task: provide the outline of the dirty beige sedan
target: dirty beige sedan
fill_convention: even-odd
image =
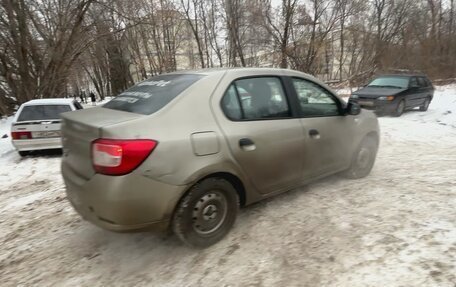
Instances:
[[[366,177],[373,167],[379,142],[378,120],[370,111],[362,110],[354,103],[347,104],[326,86],[311,76],[296,71],[275,69],[222,69],[181,72],[161,75],[139,83],[101,107],[62,114],[63,152],[62,170],[69,200],[81,216],[100,227],[115,231],[131,231],[149,229],[166,229],[170,227],[180,239],[191,246],[204,247],[215,243],[227,234],[235,221],[239,208],[332,174],[341,172],[350,178]]]

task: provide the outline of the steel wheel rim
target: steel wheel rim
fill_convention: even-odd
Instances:
[[[402,114],[404,111],[405,106],[404,102],[400,102],[398,106],[397,107],[397,112],[398,114]]]
[[[426,109],[427,110],[429,106],[430,102],[427,98],[424,105],[424,109]]]
[[[226,197],[222,192],[215,190],[207,193],[202,196],[195,204],[193,208],[192,214],[193,224],[193,228],[195,232],[201,235],[207,235],[219,229],[225,221],[227,214],[228,205]]]
[[[360,149],[360,150],[357,157],[357,166],[359,170],[362,170],[368,168],[370,161],[371,154],[369,149],[365,147],[364,147]]]
[[[404,102],[402,101],[401,101],[398,106],[397,111],[399,114],[403,113],[405,106]]]

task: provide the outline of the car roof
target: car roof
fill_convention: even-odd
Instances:
[[[261,75],[265,75],[270,73],[272,75],[294,77],[298,77],[315,82],[326,89],[330,91],[337,97],[337,93],[330,88],[327,84],[315,77],[309,74],[295,70],[279,68],[259,67],[228,67],[226,68],[210,68],[195,70],[186,70],[173,72],[168,74],[198,74],[205,75],[209,76],[219,74],[242,72],[243,74],[250,73],[253,75],[259,74]]]
[[[378,77],[408,77],[406,78],[411,77],[427,77],[426,75],[422,74],[382,74],[377,76]]]
[[[71,104],[74,100],[75,99],[63,98],[46,98],[44,99],[35,99],[27,102],[23,104],[24,106],[43,105],[67,105]]]
[[[251,73],[252,75],[259,74],[265,75],[265,72],[273,75],[295,77],[301,77],[315,82],[319,84],[329,90],[331,90],[331,88],[317,78],[309,74],[295,70],[279,68],[255,67],[233,67],[229,68],[210,68],[195,70],[186,70],[173,72],[168,74],[199,74],[208,76],[223,73],[234,73],[238,72],[247,73]]]
[[[298,71],[287,69],[277,68],[255,67],[229,67],[225,68],[208,68],[204,69],[186,70],[176,71],[168,74],[196,74],[209,75],[228,72],[233,73],[240,71],[254,74],[260,72],[268,71],[279,75],[284,73],[288,75],[297,74],[295,73],[304,74],[310,77],[310,75]]]

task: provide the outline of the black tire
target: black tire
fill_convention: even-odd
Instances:
[[[239,207],[239,202],[238,195],[234,187],[226,180],[222,178],[208,178],[194,185],[181,200],[178,205],[174,214],[172,224],[173,230],[180,240],[191,247],[204,248],[214,244],[223,238],[230,230],[236,219]]]
[[[419,107],[419,110],[425,112],[423,111],[427,111],[430,103],[431,102],[430,98],[426,98],[425,102]]]
[[[21,157],[24,157],[30,154],[29,153],[28,151],[18,151],[18,152]]]
[[[394,116],[399,117],[404,113],[405,109],[405,102],[406,101],[402,100],[397,104],[395,111],[394,112]]]
[[[375,162],[377,152],[378,148],[378,144],[376,140],[372,137],[366,137],[362,142],[352,157],[350,168],[343,173],[346,178],[353,179],[357,179],[366,177],[371,171]]]

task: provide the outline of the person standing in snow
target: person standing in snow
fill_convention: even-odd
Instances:
[[[94,93],[92,92],[90,92],[90,96],[91,100],[93,106],[96,106],[96,97]]]

